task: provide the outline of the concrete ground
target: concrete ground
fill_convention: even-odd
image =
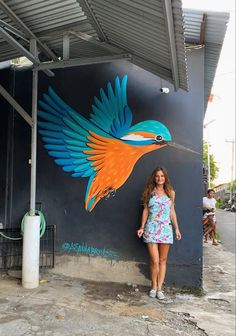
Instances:
[[[0,336],[36,335],[65,336],[145,336],[203,335],[226,336],[235,335],[235,255],[225,250],[222,245],[214,246],[209,243],[204,245],[204,294],[166,289],[168,298],[165,302],[161,302],[156,299],[150,299],[147,295],[147,288],[130,284],[107,283],[87,281],[62,276],[49,272],[41,273],[40,287],[33,290],[27,290],[22,288],[20,279],[8,274],[1,274],[0,285]]]

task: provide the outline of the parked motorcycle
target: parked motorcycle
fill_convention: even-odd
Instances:
[[[233,204],[230,209],[231,212],[236,212],[236,205],[234,204]]]

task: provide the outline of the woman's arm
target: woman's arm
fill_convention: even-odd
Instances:
[[[145,205],[142,213],[141,221],[141,225],[139,229],[137,230],[137,234],[139,238],[142,236],[144,229],[145,224],[147,220],[149,213],[147,205]]]
[[[177,223],[177,218],[174,205],[175,196],[175,192],[173,190],[171,197],[172,202],[170,211],[170,215],[171,221],[174,227],[176,235],[176,239],[179,240],[181,239],[181,234],[179,230],[178,221]]]

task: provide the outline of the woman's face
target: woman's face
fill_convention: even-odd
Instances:
[[[157,171],[155,177],[155,181],[156,185],[163,185],[165,182],[165,178],[164,173],[160,170],[161,171]]]

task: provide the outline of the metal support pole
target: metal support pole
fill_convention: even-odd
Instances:
[[[29,214],[25,218],[24,228],[23,243],[22,275],[22,284],[24,288],[37,288],[39,285],[39,267],[40,245],[40,216],[35,215],[36,191],[36,165],[37,143],[37,109],[38,87],[38,71],[33,70],[32,79],[32,120],[31,143],[31,175],[30,198],[30,209]],[[31,51],[37,59],[37,44],[35,39],[32,39],[30,45]]]
[[[35,211],[36,189],[36,166],[37,144],[37,108],[38,86],[38,71],[33,70],[32,87],[32,121],[33,121],[31,137],[32,141],[31,148],[31,178],[30,199],[30,216],[34,216],[35,215]]]
[[[69,34],[65,34],[63,37],[63,60],[69,60],[70,48],[70,38]]]
[[[174,82],[175,91],[177,91],[179,88],[180,79],[179,78],[178,65],[177,60],[178,60],[176,52],[176,45],[174,32],[175,32],[174,22],[173,18],[172,1],[167,0],[163,0],[162,2],[164,11],[164,15],[167,28],[166,31],[171,57],[171,68],[173,76]]]
[[[24,119],[30,126],[31,128],[32,126],[32,119],[28,114],[16,101],[4,88],[1,84],[0,86],[0,93],[9,103]]]
[[[233,140],[232,143],[232,158],[231,173],[231,202],[233,198],[233,189],[234,173],[234,166],[235,160],[234,156],[235,148],[235,140]]]
[[[40,217],[35,214],[36,186],[36,164],[37,142],[37,111],[38,77],[38,71],[33,71],[32,84],[32,118],[31,147],[31,176],[30,199],[30,208],[29,215],[25,217],[24,229],[23,244],[22,274],[22,283],[23,287],[28,289],[37,288],[39,285],[39,267],[40,245]]]

